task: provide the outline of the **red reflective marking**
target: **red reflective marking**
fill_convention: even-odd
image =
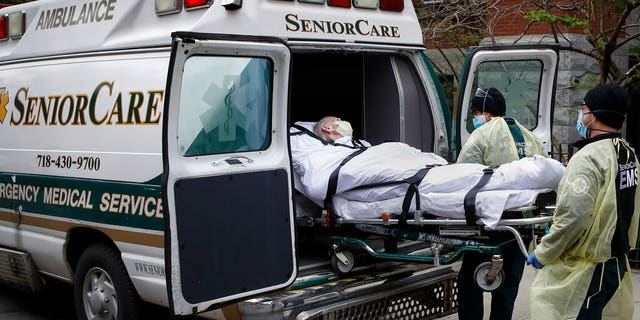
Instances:
[[[351,6],[351,0],[328,0],[328,5],[331,6],[342,7],[346,8],[350,8]]]
[[[382,10],[391,11],[395,11],[400,12],[404,10],[404,0],[380,0],[380,9]]]

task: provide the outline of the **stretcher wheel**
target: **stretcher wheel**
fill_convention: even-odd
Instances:
[[[497,273],[494,280],[490,283],[487,281],[486,276],[490,271],[492,267],[492,262],[485,262],[478,265],[475,270],[474,278],[476,285],[485,291],[489,292],[493,291],[497,289],[501,286],[504,281],[505,277],[505,273],[503,269],[500,269]]]
[[[341,250],[334,253],[331,257],[331,261],[332,269],[336,272],[342,274],[346,274],[350,272],[354,269],[355,265],[355,258],[354,254],[350,251],[346,250]]]

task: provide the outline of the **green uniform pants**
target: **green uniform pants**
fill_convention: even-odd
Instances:
[[[596,267],[588,289],[587,295],[578,315],[577,319],[580,320],[602,319],[603,310],[605,306],[614,295],[619,285],[618,274],[621,280],[624,276],[626,271],[626,258],[623,256],[617,259],[612,258],[603,263],[599,263]],[[587,299],[591,297],[588,304]],[[601,271],[604,266],[604,272]]]

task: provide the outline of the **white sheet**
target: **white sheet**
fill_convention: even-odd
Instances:
[[[403,143],[385,143],[371,147],[345,164],[340,170],[337,190],[333,202],[336,214],[344,218],[378,218],[384,212],[400,212],[407,185],[403,184],[349,191],[353,187],[374,183],[399,180],[410,177],[427,165],[441,165],[430,170],[419,186],[422,210],[439,216],[460,219],[464,219],[463,199],[465,195],[480,179],[486,166],[478,164],[447,164],[446,160],[432,153],[424,153]],[[477,194],[476,213],[483,224],[492,227],[496,225],[504,210],[531,205],[539,193],[556,189],[565,169],[558,161],[540,156],[526,158],[498,167],[485,187]],[[296,174],[296,188],[322,207],[327,188],[329,177],[342,160],[356,150],[338,146],[324,145],[313,137],[304,134],[291,136],[291,141],[294,170]],[[313,123],[298,123],[308,128],[312,128]]]

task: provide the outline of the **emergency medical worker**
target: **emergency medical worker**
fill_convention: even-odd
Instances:
[[[505,98],[496,88],[490,88],[486,90],[478,89],[475,96],[471,102],[471,107],[475,129],[461,150],[457,163],[477,163],[490,166],[504,164],[537,154],[546,155],[544,148],[538,138],[513,118],[505,117],[506,109]],[[525,259],[515,241],[512,241],[502,247],[503,267],[505,274],[504,282],[501,288],[491,292],[492,297],[490,319],[511,319],[518,290],[524,267]],[[474,283],[474,273],[477,266],[482,263],[491,260],[491,256],[475,252],[469,251],[464,254],[461,269],[458,276],[459,296],[458,314],[460,319],[483,319],[483,290]],[[513,240],[513,236],[504,240]],[[529,239],[523,239],[528,244]]]
[[[546,155],[542,144],[535,134],[528,130],[513,118],[505,117],[506,109],[505,99],[500,91],[495,88],[490,88],[486,90],[478,89],[475,96],[470,103],[473,117],[474,130],[462,148],[457,160],[458,163],[478,163],[486,165],[498,165],[511,162],[535,154]]]
[[[631,247],[635,247],[637,238],[639,217],[637,182],[637,159],[634,151],[621,136],[620,132],[629,104],[629,96],[625,90],[617,86],[607,84],[598,86],[587,93],[576,124],[579,134],[585,139],[574,144],[581,149],[570,159],[564,176],[559,186],[552,227],[526,261],[540,270],[531,286],[531,314],[533,319],[602,319],[604,306],[609,302],[607,309],[616,312],[614,319],[631,319],[633,314],[633,294],[627,254]],[[615,292],[616,297],[610,301]]]

